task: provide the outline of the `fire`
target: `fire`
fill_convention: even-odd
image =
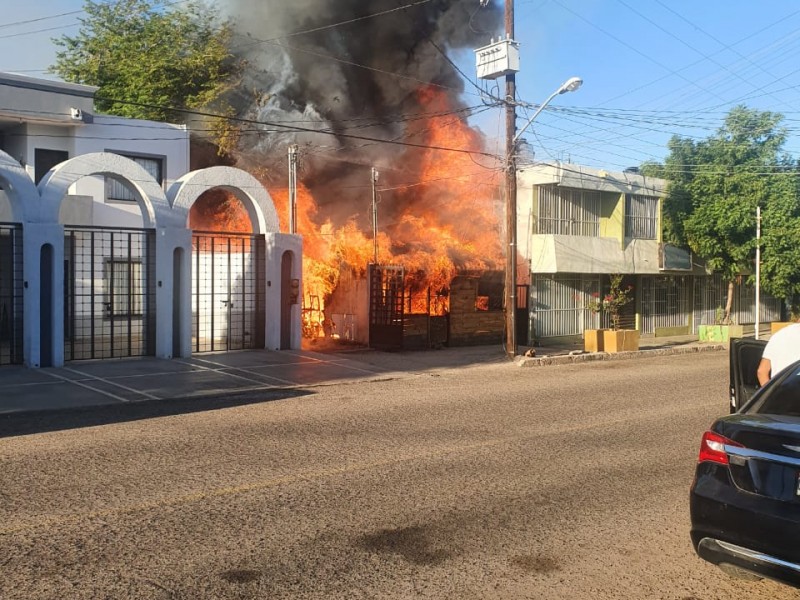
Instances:
[[[404,154],[399,171],[389,167],[384,188],[379,187],[378,264],[398,264],[405,268],[408,299],[407,310],[414,313],[445,314],[449,308],[449,284],[460,270],[476,271],[499,268],[503,260],[499,238],[500,229],[497,198],[501,174],[490,160],[484,157],[484,163],[468,153],[438,150],[433,147],[461,149],[476,152],[483,151],[483,139],[462,117],[453,115],[450,97],[434,88],[422,88],[418,94],[425,113],[435,116],[413,122],[407,129],[407,139],[428,149],[410,148]],[[375,246],[371,229],[364,230],[365,219],[351,218],[338,228],[321,212],[308,188],[300,184],[297,196],[298,231],[304,238],[304,316],[313,323],[311,330],[321,332],[325,305],[345,272],[363,276],[369,263],[374,262]],[[271,188],[270,192],[278,208],[283,231],[288,228],[288,190]],[[362,189],[357,197],[341,199],[357,207],[363,218],[368,210]]]
[[[191,229],[195,230],[237,233],[252,233],[252,226],[249,216],[241,201],[230,192],[221,188],[214,188],[201,194],[190,210],[189,220]]]
[[[466,152],[444,151],[436,148],[451,148],[475,152],[483,152],[483,139],[461,116],[453,115],[452,101],[447,94],[431,86],[418,90],[418,100],[429,117],[412,121],[406,130],[406,139],[427,149],[409,148],[399,162],[400,169],[387,168],[380,179],[387,182],[379,191],[378,263],[402,265],[407,272],[408,310],[415,313],[445,314],[449,308],[449,284],[460,270],[478,271],[499,268],[503,260],[499,238],[499,216],[496,203],[501,174],[490,160],[483,156],[483,162]],[[308,187],[300,184],[297,193],[298,231],[304,238],[304,313],[307,330],[322,334],[325,304],[338,286],[343,272],[363,276],[369,263],[374,262],[375,245],[371,228],[365,229],[368,206],[365,201],[366,190],[360,189],[350,198],[342,198],[342,204],[362,207],[342,225],[335,227],[330,217],[322,213]],[[288,190],[267,184],[279,214],[282,230],[288,230]]]
[[[438,150],[443,147],[475,152],[484,151],[482,138],[462,117],[451,115],[451,97],[433,87],[427,87],[419,90],[419,100],[427,112],[438,115],[409,128],[409,138],[428,147],[417,160],[419,186],[409,187],[398,192],[404,208],[389,236],[394,241],[396,261],[416,276],[411,279],[412,312],[445,312],[448,308],[446,294],[441,295],[437,311],[426,309],[429,290],[434,295],[447,290],[450,282],[459,270],[482,270],[496,268],[503,262],[499,237],[499,218],[494,201],[502,174],[484,157],[485,164],[469,153]],[[409,150],[409,159],[414,154],[420,154],[418,150]]]
[[[415,313],[444,314],[449,310],[449,283],[462,270],[477,271],[502,268],[503,258],[500,241],[499,189],[502,173],[492,158],[468,152],[484,152],[483,138],[463,117],[453,112],[455,107],[448,94],[433,87],[424,87],[418,91],[418,100],[426,117],[408,122],[403,139],[425,148],[409,147],[393,165],[374,165],[381,172],[378,211],[378,263],[401,265],[406,271],[407,311]],[[306,337],[321,337],[325,329],[325,307],[341,280],[363,277],[369,264],[374,262],[375,248],[369,210],[369,186],[344,192],[334,205],[339,215],[352,211],[351,217],[337,221],[332,213],[334,206],[320,207],[308,186],[299,183],[297,193],[297,231],[303,238],[303,320]],[[221,191],[213,191],[216,195],[217,208],[198,202],[192,212],[192,228],[233,231],[250,231],[249,219],[240,202]],[[252,170],[269,191],[277,210],[282,231],[288,231],[288,188],[275,186],[275,181],[257,168]],[[301,173],[300,178],[310,184],[314,181],[314,173]],[[369,167],[365,165],[364,181],[368,182]],[[456,153],[442,148],[463,150]]]

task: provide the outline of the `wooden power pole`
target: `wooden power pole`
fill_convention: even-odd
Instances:
[[[516,123],[516,88],[515,73],[506,74],[506,91],[505,95],[506,107],[506,179],[505,183],[506,195],[506,237],[507,241],[506,256],[505,289],[505,305],[506,351],[509,358],[517,355],[516,322],[517,287],[516,283],[517,259],[517,188],[515,147]],[[514,26],[514,0],[505,0],[505,33],[507,39],[513,40],[515,35]]]

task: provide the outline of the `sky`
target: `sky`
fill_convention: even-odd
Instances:
[[[792,0],[515,0],[515,39],[520,43],[521,69],[517,76],[518,100],[536,107],[570,77],[579,76],[585,81],[579,91],[557,96],[533,123],[524,136],[537,161],[559,160],[617,171],[667,156],[667,141],[674,135],[701,139],[713,134],[721,125],[727,111],[738,104],[782,113],[789,135],[785,150],[800,158],[800,3]],[[56,55],[52,37],[76,34],[83,0],[38,0],[34,2],[0,1],[0,70],[44,78]],[[496,94],[504,87],[502,80],[487,82],[476,80],[474,54],[465,50],[452,57],[472,81],[465,84],[465,101],[478,106],[483,102],[478,87]],[[479,116],[473,123],[500,145],[505,127],[502,109],[493,109]],[[526,122],[533,109],[518,109],[519,127]],[[488,39],[500,31],[485,34]]]

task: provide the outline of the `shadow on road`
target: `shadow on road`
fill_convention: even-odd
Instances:
[[[294,389],[254,391],[229,394],[223,398],[218,396],[150,400],[132,403],[29,412],[11,413],[0,415],[0,438],[19,436],[120,423],[230,408],[305,396],[313,394],[313,392]]]

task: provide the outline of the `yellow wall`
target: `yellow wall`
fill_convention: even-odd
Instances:
[[[625,193],[601,192],[601,203],[599,233],[599,237],[608,238],[614,238],[624,245],[625,233],[624,229],[625,217]],[[537,232],[538,206],[538,200],[539,186],[532,186],[532,230]],[[659,203],[659,225],[657,229],[657,241],[662,241],[661,221],[662,217],[663,199]]]
[[[617,239],[622,243],[624,239],[624,194],[609,193],[603,192],[601,196],[600,237],[611,237]]]

